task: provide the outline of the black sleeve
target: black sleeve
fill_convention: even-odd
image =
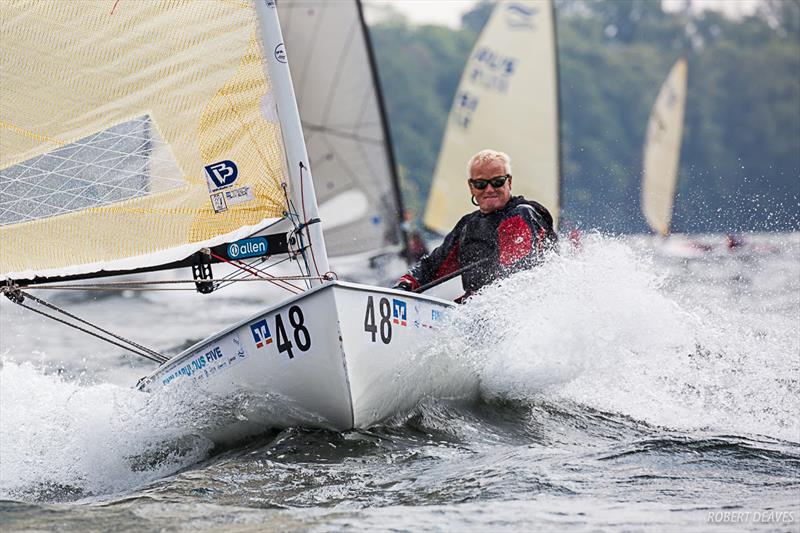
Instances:
[[[436,248],[429,254],[420,259],[418,263],[411,268],[407,274],[399,279],[410,282],[413,290],[457,270],[461,267],[458,258],[458,253],[460,245],[462,230],[470,215],[467,215],[460,220],[452,231],[448,233],[441,245]]]

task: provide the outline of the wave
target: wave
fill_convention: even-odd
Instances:
[[[133,389],[107,384],[83,384],[67,381],[57,374],[47,374],[33,364],[3,361],[0,377],[0,403],[3,407],[0,443],[0,499],[70,501],[98,494],[114,493],[170,474],[207,456],[213,445],[187,428],[184,413],[192,404],[143,394]]]
[[[795,319],[800,307],[795,294],[794,313],[744,312],[736,302],[736,285],[731,288],[734,297],[724,300],[679,298],[669,292],[670,281],[649,255],[638,253],[619,240],[597,235],[587,238],[580,252],[555,256],[537,269],[520,273],[486,288],[452,316],[448,332],[455,352],[480,375],[484,398],[569,400],[601,411],[623,414],[651,424],[686,430],[703,430],[755,434],[800,442],[800,351]]]
[[[464,497],[481,492],[477,474],[495,476],[504,469],[473,468],[469,461],[475,450],[498,447],[486,456],[503,463],[505,446],[534,446],[541,450],[587,448],[594,459],[607,462],[669,454],[688,457],[698,449],[724,462],[727,452],[749,462],[760,455],[797,466],[796,443],[800,442],[800,343],[795,330],[800,305],[796,289],[776,307],[758,299],[758,265],[743,265],[753,282],[743,297],[740,277],[727,275],[715,291],[681,291],[696,280],[697,271],[667,271],[651,256],[617,239],[592,234],[584,239],[582,250],[553,257],[535,270],[522,272],[487,288],[445,319],[438,341],[418,357],[421,366],[438,358],[436,370],[445,376],[473,372],[480,377],[482,402],[468,405],[431,401],[372,430],[339,434],[294,429],[266,435],[265,440],[222,451],[200,435],[215,419],[209,413],[234,411],[249,402],[267,400],[232,397],[221,403],[216,399],[142,394],[132,388],[108,383],[106,372],[61,374],[31,362],[0,361],[0,405],[3,409],[0,436],[0,499],[35,501],[70,501],[124,492],[173,475],[201,462],[204,468],[229,460],[235,463],[252,453],[265,465],[292,463],[291,471],[276,470],[299,487],[315,473],[301,463],[341,463],[342,502],[362,489],[370,495],[369,476],[378,463],[405,464],[420,468],[445,456],[461,463],[464,474],[452,474],[469,487]],[[556,482],[549,484],[534,475],[512,487],[499,483],[500,489],[522,494],[523,490],[569,491]],[[373,469],[351,471],[359,458],[367,458]],[[236,299],[222,306],[227,314],[241,304]],[[412,495],[421,502],[436,497]],[[737,265],[725,265],[736,275]]]

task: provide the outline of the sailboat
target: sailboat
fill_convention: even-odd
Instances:
[[[554,217],[554,227],[557,227],[560,208],[560,156],[558,86],[554,6],[549,0],[538,2],[499,1],[469,56],[453,101],[435,171],[424,217],[424,225],[441,234],[447,234],[463,215],[474,210],[466,186],[467,175],[466,166],[470,157],[482,149],[492,148],[506,152],[512,157],[514,179],[513,192],[543,204]]]
[[[477,384],[471,375],[436,377],[413,359],[421,346],[428,345],[452,303],[432,297],[337,281],[328,266],[328,255],[312,176],[275,1],[250,2],[93,2],[89,3],[17,2],[0,4],[4,28],[0,50],[3,96],[0,111],[0,291],[14,302],[88,332],[160,364],[136,385],[141,391],[179,390],[207,397],[249,393],[267,401],[249,403],[208,429],[207,437],[228,442],[273,426],[301,425],[341,430],[368,426],[401,412],[425,397],[462,398],[474,396]],[[237,323],[228,326],[171,358],[50,305],[30,292],[39,285],[178,268],[192,273],[188,281],[203,295],[237,279],[281,284],[294,294]],[[298,268],[298,276],[276,278],[266,267],[287,260]],[[239,271],[241,278],[215,279],[214,266],[222,263]]]
[[[365,264],[382,264],[395,257],[402,271],[406,268],[407,242],[403,228],[403,207],[396,167],[371,45],[360,2],[352,0],[334,2],[286,0],[277,4],[287,49],[291,52],[296,95],[311,166],[314,170],[314,184],[329,256],[340,276],[344,270],[363,269]]]
[[[687,86],[687,61],[680,57],[672,67],[655,100],[648,122],[643,153],[643,171],[641,189],[641,205],[644,216],[651,230],[662,239],[657,249],[666,255],[682,257],[699,256],[710,250],[710,246],[672,234],[671,229],[674,203],[683,134],[684,115]]]
[[[661,87],[654,104],[648,121],[643,158],[643,170],[641,194],[642,210],[648,224],[656,234],[666,237],[670,232],[674,199],[677,180],[683,129],[687,79],[687,62],[682,57],[673,66],[667,78]]]

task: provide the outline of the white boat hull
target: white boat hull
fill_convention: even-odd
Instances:
[[[477,395],[477,379],[465,370],[432,371],[427,365],[434,361],[418,356],[435,341],[438,321],[454,304],[436,298],[386,289],[340,282],[330,282],[283,302],[204,340],[171,359],[139,384],[140,389],[151,392],[173,388],[203,397],[236,398],[234,408],[215,410],[216,421],[204,429],[205,436],[219,442],[233,441],[272,427],[303,426],[342,430],[367,427],[413,408],[422,398],[467,399]]]

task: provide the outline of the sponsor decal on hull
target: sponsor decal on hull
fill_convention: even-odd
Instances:
[[[220,340],[216,343],[205,347],[177,366],[169,370],[162,379],[162,384],[167,385],[176,381],[189,378],[193,381],[202,380],[216,373],[224,371],[248,356],[237,331]]]
[[[405,301],[397,299],[393,299],[392,312],[393,323],[403,326],[407,326],[407,305]]]
[[[273,339],[266,319],[263,319],[249,326],[257,349],[260,349],[272,343]]]

